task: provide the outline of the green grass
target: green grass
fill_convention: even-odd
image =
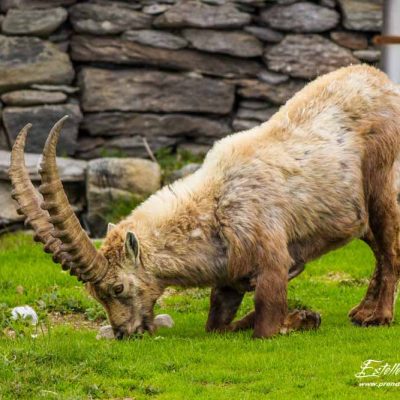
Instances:
[[[318,331],[291,334],[264,341],[251,339],[249,333],[219,335],[205,333],[204,328],[208,307],[208,289],[179,291],[163,301],[157,312],[168,313],[175,319],[175,328],[159,330],[158,336],[122,342],[95,340],[95,331],[63,324],[50,327],[49,334],[32,339],[25,328],[16,340],[0,335],[0,399],[36,398],[79,399],[103,398],[168,399],[341,399],[399,398],[400,387],[359,387],[354,374],[358,372],[363,361],[368,359],[383,360],[392,364],[400,361],[400,329],[397,318],[392,327],[360,328],[352,326],[347,317],[348,310],[360,301],[366,290],[365,279],[372,273],[373,259],[368,248],[362,242],[353,242],[345,248],[329,254],[308,266],[303,274],[290,283],[289,296],[292,303],[304,304],[322,314],[322,325]],[[18,305],[29,304],[41,309],[42,318],[53,309],[66,314],[77,312],[102,317],[100,309],[86,294],[80,284],[51,262],[50,258],[25,233],[0,237],[0,303],[4,303],[0,311],[0,326],[6,327],[10,323],[6,316],[8,308]],[[251,296],[247,296],[240,312],[244,313],[252,308]],[[376,380],[380,382],[400,382],[400,375]]]

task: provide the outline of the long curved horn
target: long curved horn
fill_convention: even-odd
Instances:
[[[51,130],[44,147],[40,171],[42,183],[38,190],[43,195],[44,201],[41,207],[50,214],[50,222],[54,227],[53,236],[61,240],[62,244],[57,252],[63,262],[74,263],[73,272],[81,280],[87,282],[96,282],[102,279],[107,270],[108,263],[104,255],[98,252],[86,233],[81,226],[78,219],[69,203],[60,180],[56,163],[56,148],[62,127],[67,117],[65,116],[55,124]]]
[[[50,215],[41,208],[42,197],[35,188],[29,177],[29,173],[25,165],[24,152],[27,135],[32,125],[28,124],[22,128],[17,137],[13,146],[10,163],[9,174],[12,184],[13,189],[11,193],[12,197],[18,202],[17,212],[21,215],[25,216],[25,224],[31,226],[35,233],[34,240],[44,244],[44,250],[49,253],[55,253],[61,245],[60,241],[52,236],[53,226],[49,221]],[[53,257],[54,262],[59,262],[58,257]],[[68,269],[68,265],[63,265],[63,269]]]

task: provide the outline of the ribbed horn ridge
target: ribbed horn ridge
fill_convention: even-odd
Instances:
[[[96,282],[102,279],[107,269],[108,264],[106,258],[99,252],[98,252],[86,233],[81,226],[78,219],[69,203],[60,180],[56,163],[56,148],[62,127],[68,116],[65,116],[55,124],[51,130],[44,147],[40,169],[42,183],[39,189],[44,199],[42,208],[48,212],[50,216],[49,222],[55,227],[52,233],[54,237],[59,239],[62,243],[56,254],[60,258],[62,263],[72,263],[71,268],[71,273],[77,276],[79,280],[87,282]]]
[[[49,221],[50,216],[47,211],[41,209],[42,196],[38,192],[32,183],[29,177],[29,173],[25,165],[24,152],[27,135],[32,125],[28,123],[19,133],[15,141],[11,154],[11,159],[9,171],[9,175],[11,180],[13,189],[11,195],[18,203],[17,212],[25,217],[25,224],[31,226],[35,233],[34,240],[44,244],[44,250],[49,253],[56,253],[61,245],[60,241],[52,236],[53,226]],[[55,262],[59,262],[58,257],[53,257]],[[68,269],[67,264],[62,267]]]

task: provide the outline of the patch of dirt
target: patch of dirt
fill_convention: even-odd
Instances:
[[[319,281],[321,282],[325,282],[338,283],[339,285],[346,286],[363,286],[368,284],[369,280],[365,278],[355,278],[353,277],[349,274],[345,272],[334,271],[327,273],[327,274],[320,277],[314,278],[314,279]]]
[[[79,330],[83,328],[97,331],[102,325],[107,325],[107,321],[91,321],[86,318],[84,314],[76,313],[66,314],[62,314],[58,312],[53,312],[48,314],[49,321],[51,326],[55,326],[64,325],[72,326],[74,329]]]

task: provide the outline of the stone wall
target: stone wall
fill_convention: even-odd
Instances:
[[[248,128],[263,122],[310,79],[341,66],[363,62],[378,63],[380,51],[372,46],[371,39],[382,27],[382,0],[323,0],[315,1],[277,0],[142,0],[122,1],[100,0],[87,1],[65,0],[0,0],[0,89],[2,124],[0,128],[0,146],[6,149],[26,122],[34,123],[26,151],[40,153],[50,125],[65,113],[71,116],[61,140],[58,154],[88,159],[109,155],[147,157],[142,137],[146,138],[153,152],[162,147],[186,148],[195,152],[204,151],[217,139],[231,132]]]

